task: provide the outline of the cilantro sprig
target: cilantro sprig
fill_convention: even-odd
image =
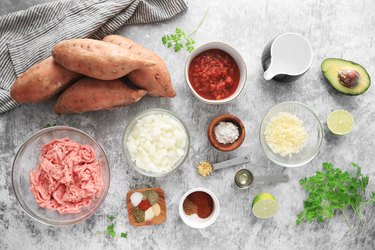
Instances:
[[[363,211],[366,206],[371,204],[375,206],[375,191],[370,196],[370,198],[366,199],[365,191],[369,181],[369,177],[362,175],[361,168],[358,164],[352,163],[352,167],[356,168],[356,172],[353,176],[348,172],[344,172],[338,168],[334,168],[332,164],[328,163],[323,163],[323,171],[319,171],[309,178],[304,178],[300,180],[300,185],[305,188],[306,192],[308,193],[308,197],[304,202],[304,209],[297,217],[296,221],[297,225],[305,221],[310,222],[316,221],[319,222],[323,222],[331,218],[336,214],[334,213],[340,211],[349,227],[350,223],[348,216],[346,214],[348,209],[351,208],[358,217],[363,226],[364,222],[363,217]]]
[[[194,49],[194,44],[196,43],[193,38],[188,35],[180,28],[176,28],[175,33],[176,34],[169,34],[162,37],[162,43],[168,48],[173,48],[174,52],[178,52],[185,46],[187,51],[191,53],[195,48]]]
[[[168,48],[172,48],[176,53],[180,51],[185,47],[188,52],[191,53],[195,48],[194,46],[196,43],[192,36],[196,33],[203,23],[207,15],[208,11],[208,9],[205,14],[194,31],[189,34],[185,34],[187,33],[181,28],[176,27],[175,32],[176,33],[164,35],[162,38],[162,43]]]
[[[121,232],[120,237],[123,238],[127,238],[127,233],[125,232]]]
[[[56,121],[55,123],[49,123],[45,124],[43,128],[45,128],[52,127],[57,125]]]
[[[110,224],[112,225],[107,226],[106,233],[112,237],[113,238],[117,237],[116,236],[116,234],[114,228],[114,224]]]
[[[108,235],[113,238],[117,237],[116,236],[115,227],[115,222],[114,224],[115,217],[112,215],[107,216],[107,218],[110,223],[109,227],[108,225],[105,232],[98,232],[98,234],[103,234],[103,233]],[[120,235],[121,238],[127,238],[127,232],[121,232]]]

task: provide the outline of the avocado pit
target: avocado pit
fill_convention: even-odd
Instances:
[[[359,84],[360,80],[360,76],[359,72],[354,69],[344,69],[338,72],[338,74],[339,82],[344,86],[348,88],[353,88],[357,86]]]

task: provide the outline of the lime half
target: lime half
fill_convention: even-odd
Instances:
[[[262,219],[267,219],[273,217],[277,212],[279,208],[279,204],[275,197],[271,194],[267,193],[260,193],[253,199],[252,206],[252,211],[255,216]]]
[[[354,124],[354,119],[351,113],[345,110],[336,110],[332,112],[328,115],[327,121],[327,125],[329,129],[333,134],[338,135],[343,135],[347,134],[352,131]]]

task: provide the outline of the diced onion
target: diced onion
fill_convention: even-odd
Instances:
[[[126,142],[127,147],[132,159],[138,168],[154,173],[162,173],[170,171],[179,160],[184,156],[187,142],[187,135],[183,126],[174,118],[169,115],[163,114],[158,114],[156,115],[149,115],[138,120],[137,121]]]

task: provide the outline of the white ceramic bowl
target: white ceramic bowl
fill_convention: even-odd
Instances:
[[[211,42],[204,44],[197,48],[191,53],[187,59],[185,66],[185,77],[190,90],[196,98],[205,103],[210,104],[223,104],[232,101],[239,96],[243,89],[245,85],[247,76],[247,69],[246,64],[244,60],[238,51],[234,49],[231,45],[221,42]],[[219,49],[224,51],[231,55],[236,62],[239,68],[240,73],[240,77],[239,84],[235,92],[230,96],[226,98],[219,100],[213,100],[207,99],[201,96],[195,91],[190,82],[188,74],[189,67],[192,60],[199,54],[204,51],[208,50],[210,49]]]
[[[219,201],[216,195],[211,191],[205,188],[199,187],[200,188],[195,188],[188,191],[183,195],[180,201],[179,206],[179,214],[182,220],[183,220],[185,224],[193,228],[205,228],[211,225],[215,222],[219,215],[220,211],[220,206]],[[204,219],[200,218],[196,215],[186,215],[183,209],[183,203],[189,194],[190,194],[198,191],[205,192],[211,196],[213,200],[214,206],[213,210],[210,216]]]

